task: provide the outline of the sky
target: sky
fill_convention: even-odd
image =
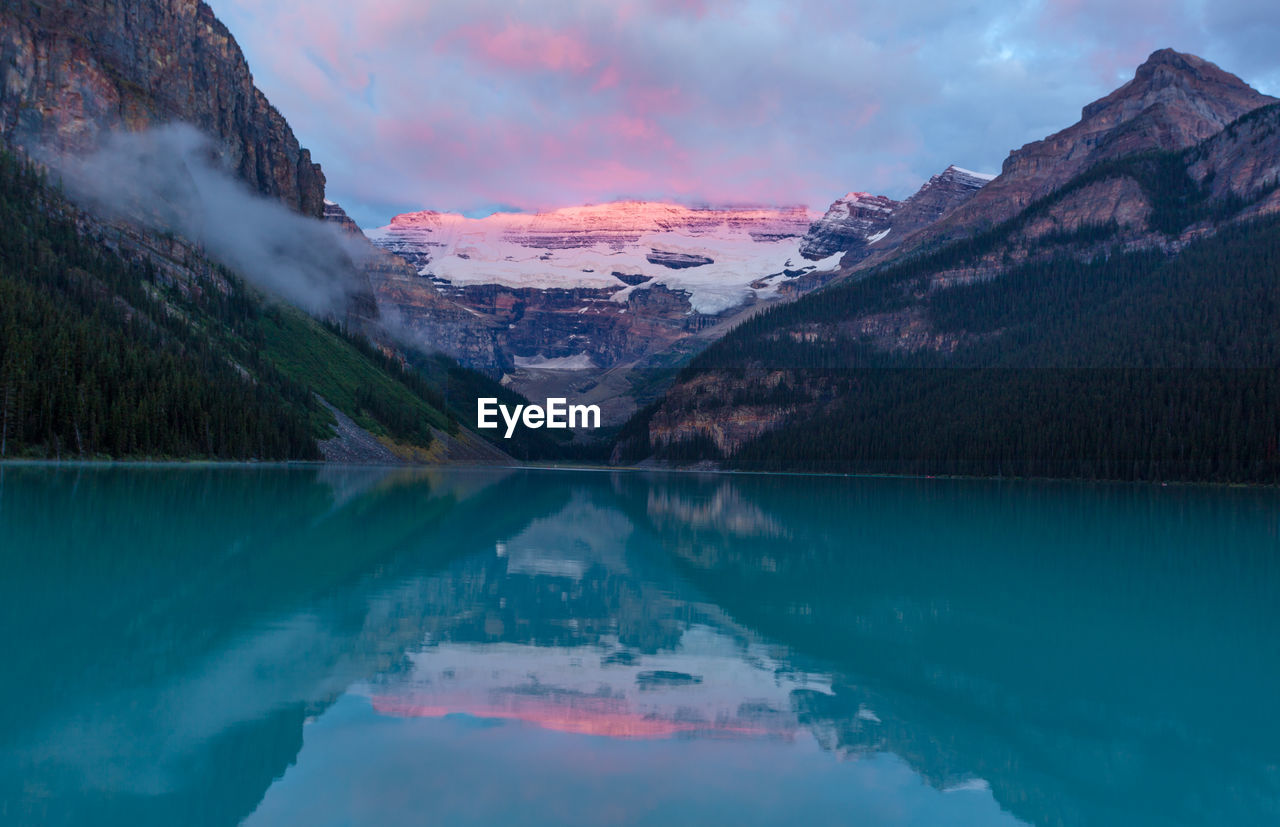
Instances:
[[[940,2],[839,0],[207,0],[243,48],[257,83],[325,170],[329,193],[364,227],[381,226],[397,213],[429,208],[481,216],[495,210],[533,210],[635,197],[695,204],[802,204],[819,211],[849,190],[904,197],[949,164],[994,174],[1010,150],[1076,122],[1081,107],[1127,81],[1150,52],[1166,46],[1204,56],[1264,92],[1280,96],[1280,6],[1273,0],[1055,0]]]

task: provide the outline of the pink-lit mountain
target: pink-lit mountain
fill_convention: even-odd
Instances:
[[[404,275],[374,280],[384,314],[402,321],[405,333],[430,348],[443,338],[435,309],[442,297],[474,314],[471,325],[488,329],[460,338],[450,326],[445,341],[472,342],[445,349],[465,363],[506,377],[516,388],[532,396],[565,395],[605,405],[606,418],[626,416],[632,409],[627,376],[638,369],[666,364],[716,337],[716,332],[759,306],[808,292],[879,249],[891,249],[901,239],[969,200],[991,177],[950,166],[902,202],[880,195],[850,193],[819,216],[804,207],[689,207],[671,203],[631,201],[563,208],[539,213],[496,213],[480,219],[429,210],[397,215],[389,225],[365,233],[375,245],[407,262]],[[492,346],[473,347],[492,336]]]
[[[490,284],[513,288],[605,290],[603,297],[620,304],[642,285],[686,292],[691,311],[710,316],[773,294],[788,278],[835,266],[838,259],[812,261],[801,256],[800,245],[813,217],[806,208],[693,208],[667,203],[629,201],[567,208],[536,214],[498,213],[479,219],[428,211],[397,215],[390,225],[367,233],[374,243],[405,258],[425,276],[448,288]]]

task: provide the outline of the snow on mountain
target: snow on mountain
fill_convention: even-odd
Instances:
[[[989,182],[998,176],[994,174],[977,172],[953,165],[946,171],[955,173],[957,177],[966,177],[975,181],[984,183]]]
[[[811,259],[823,259],[844,253],[842,264],[849,265],[874,257],[883,260],[909,235],[937,220],[949,211],[965,203],[996,176],[952,166],[932,177],[914,194],[901,202],[881,196],[860,192],[850,193],[832,203],[824,215],[810,227],[799,248],[802,255]]]
[[[800,256],[800,244],[813,216],[804,208],[690,208],[675,204],[635,201],[565,208],[538,214],[497,213],[478,220],[432,210],[395,216],[390,225],[366,233],[376,245],[405,257],[423,275],[453,287],[491,283],[513,288],[564,289],[585,288],[611,290],[610,299],[621,304],[634,292],[661,285],[672,291],[686,291],[693,311],[711,316],[757,298],[771,297],[788,278],[837,266],[838,254],[811,261]]]
[[[851,192],[832,203],[824,215],[811,225],[799,248],[800,253],[808,259],[820,260],[836,256],[884,237],[883,233],[889,226],[899,202],[886,197],[862,192]]]

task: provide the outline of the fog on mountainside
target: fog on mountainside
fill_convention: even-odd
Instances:
[[[200,244],[210,257],[239,273],[259,287],[316,315],[342,315],[354,286],[352,269],[371,253],[366,245],[330,224],[298,214],[277,201],[256,194],[237,179],[221,160],[212,140],[187,124],[176,123],[135,133],[114,132],[86,157],[46,152],[39,157],[58,173],[69,195],[88,210],[110,218],[127,220],[151,232],[178,234]]]

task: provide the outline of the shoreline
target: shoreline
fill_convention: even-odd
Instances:
[[[511,465],[490,463],[339,463],[311,460],[278,460],[264,461],[244,460],[168,459],[85,459],[63,460],[37,459],[0,459],[0,470],[10,467],[86,468],[162,468],[291,469],[345,469],[428,470],[488,470],[652,474],[709,475],[753,477],[796,477],[938,481],[957,481],[1003,483],[1057,483],[1103,485],[1129,485],[1168,488],[1204,487],[1242,489],[1278,489],[1280,483],[1203,481],[1195,480],[1122,480],[1098,478],[939,475],[806,471],[760,471],[714,468],[684,468],[630,465],[626,466],[525,463]]]

